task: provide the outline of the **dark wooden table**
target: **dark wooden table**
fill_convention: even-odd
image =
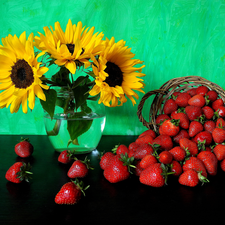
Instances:
[[[14,148],[15,144],[20,140],[20,136],[2,135],[0,137],[0,212],[0,224],[39,224],[45,222],[52,224],[77,224],[83,221],[83,224],[105,224],[105,225],[118,223],[129,224],[161,224],[170,222],[174,224],[216,224],[224,220],[225,182],[225,173],[219,170],[217,177],[210,177],[210,183],[192,188],[181,186],[176,179],[171,177],[168,181],[168,185],[161,188],[154,188],[141,184],[135,175],[131,176],[128,180],[113,184],[110,183],[104,178],[103,173],[99,166],[99,160],[98,156],[100,152],[110,150],[117,144],[129,144],[137,137],[131,136],[103,136],[96,150],[91,153],[87,154],[91,162],[95,169],[83,180],[86,185],[90,185],[90,187],[86,192],[86,197],[83,197],[78,204],[71,206],[55,204],[54,198],[62,185],[70,180],[66,174],[70,166],[61,164],[57,161],[59,153],[55,152],[46,136],[25,136],[29,137],[35,148],[33,156],[28,160],[32,166],[33,178],[30,183],[14,184],[5,180],[5,174],[8,168],[15,162],[21,160],[15,155]],[[79,155],[78,158],[83,158],[85,155]]]

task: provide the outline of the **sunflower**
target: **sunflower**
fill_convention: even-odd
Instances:
[[[39,32],[40,37],[35,36],[35,45],[38,49],[43,50],[50,54],[51,57],[55,60],[54,62],[59,66],[64,66],[73,74],[75,74],[77,66],[84,65],[86,69],[90,64],[89,60],[91,57],[91,55],[98,55],[102,49],[101,41],[102,43],[103,33],[97,33],[93,34],[95,29],[93,26],[91,29],[82,27],[82,22],[78,22],[77,25],[73,25],[70,19],[69,20],[66,27],[65,33],[62,29],[59,22],[55,22],[55,31],[50,25],[50,30],[48,27],[44,27],[45,36]]]
[[[105,43],[105,49],[99,56],[97,60],[93,59],[93,63],[92,67],[95,75],[95,84],[89,93],[93,96],[100,94],[99,102],[109,107],[119,106],[126,102],[128,97],[134,105],[136,102],[134,98],[138,99],[138,95],[135,91],[143,92],[142,88],[144,87],[143,79],[138,78],[146,75],[142,73],[143,64],[140,68],[134,67],[138,64],[142,64],[144,62],[136,59],[132,59],[135,55],[130,51],[132,50],[125,45],[125,41],[121,40],[115,44],[114,36],[110,40],[106,38]]]
[[[32,32],[26,40],[26,34],[24,31],[19,38],[15,35],[9,35],[1,40],[3,45],[0,45],[0,91],[1,89],[0,98],[0,108],[8,108],[10,104],[10,112],[12,113],[17,112],[22,104],[22,109],[25,114],[28,111],[27,102],[30,109],[33,109],[35,104],[35,96],[45,101],[46,99],[42,89],[48,89],[48,86],[44,85],[41,80],[42,75],[48,71],[48,68],[44,67],[40,67],[41,63],[36,60],[44,53],[35,56],[34,52],[33,39],[33,34]]]

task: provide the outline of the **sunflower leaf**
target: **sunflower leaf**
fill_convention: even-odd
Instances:
[[[51,89],[47,90],[44,90],[44,93],[46,97],[46,101],[40,100],[42,106],[45,111],[50,115],[51,119],[52,119],[54,115],[55,107],[57,96],[57,94],[55,90]]]

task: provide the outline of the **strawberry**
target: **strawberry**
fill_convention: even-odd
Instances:
[[[186,155],[188,153],[190,153],[191,156],[194,156],[198,154],[198,147],[196,143],[186,138],[181,138],[183,139],[180,139],[179,143],[180,147],[184,149],[186,151]]]
[[[86,176],[87,176],[89,169],[93,169],[90,165],[90,160],[86,157],[84,161],[79,160],[75,160],[68,171],[67,174],[69,178],[82,178]]]
[[[155,122],[157,125],[161,125],[161,123],[168,119],[170,119],[170,117],[166,114],[162,114],[158,115]]]
[[[217,173],[217,169],[218,161],[215,155],[210,151],[201,151],[197,156],[197,158],[201,160],[203,163],[207,171],[210,175],[215,176]]]
[[[135,142],[139,145],[146,144],[152,144],[153,140],[153,137],[151,135],[147,134],[145,135],[144,135],[140,137],[137,138]]]
[[[213,102],[217,99],[218,95],[216,91],[212,90],[211,90],[206,93],[207,99],[211,101],[212,102]]]
[[[73,158],[73,153],[69,150],[64,150],[59,154],[58,158],[58,162],[60,162],[64,164],[67,164],[71,162]]]
[[[183,138],[185,138],[189,139],[190,138],[188,132],[186,130],[182,129],[181,129],[179,133],[175,136],[173,138],[174,142],[179,144],[179,140]]]
[[[189,94],[186,92],[182,92],[176,99],[175,101],[178,106],[181,107],[186,107],[188,104],[189,99],[191,98],[190,94]]]
[[[184,160],[186,155],[186,151],[182,148],[180,146],[176,146],[170,150],[169,151],[172,155],[174,160],[179,161],[180,161],[180,162]]]
[[[204,97],[202,96],[204,95],[198,94],[192,97],[188,100],[188,104],[194,106],[203,107],[206,103],[206,101]]]
[[[124,180],[128,178],[130,174],[130,167],[134,167],[133,163],[132,165],[134,158],[132,157],[130,158],[129,159],[127,154],[123,155],[119,155],[121,156],[116,155],[110,160],[103,173],[104,177],[111,183],[116,183]]]
[[[213,102],[212,103],[212,108],[215,110],[213,111],[217,111],[219,107],[224,105],[224,103],[222,99],[218,99]]]
[[[194,142],[198,144],[199,143],[203,143],[203,141],[205,145],[208,146],[211,144],[213,139],[212,138],[212,134],[208,131],[203,131],[199,133],[193,138],[193,140]]]
[[[156,157],[152,155],[147,155],[141,159],[140,162],[140,167],[143,169],[145,169],[151,165],[155,163],[158,163],[158,161]]]
[[[203,126],[200,122],[196,121],[191,121],[189,128],[189,136],[192,137],[193,137],[202,131],[203,131],[204,127]]]
[[[159,154],[158,158],[161,163],[166,164],[170,164],[171,163],[173,159],[173,155],[168,151],[163,151]]]
[[[34,149],[32,144],[30,143],[29,138],[25,138],[25,139],[21,137],[21,141],[15,145],[15,153],[19,156],[23,158],[24,158],[28,157],[32,155]]]
[[[174,174],[172,175],[177,176],[181,176],[179,175],[183,172],[181,164],[177,161],[175,160],[173,160],[171,164],[171,172],[174,172]]]
[[[194,187],[198,185],[200,179],[203,182],[207,182],[208,180],[202,176],[201,175],[201,174],[191,169],[184,171],[179,177],[178,182],[182,185],[188,186],[190,187]]]
[[[190,122],[188,117],[185,113],[181,112],[173,111],[175,112],[171,114],[171,118],[174,119],[181,121],[179,123],[180,128],[187,129],[189,128],[189,124]]]
[[[216,111],[217,114],[218,112],[218,116],[221,117],[225,117],[225,106],[219,106]]]
[[[195,94],[196,96],[196,89],[198,88],[192,88],[186,91],[192,98]]]
[[[161,164],[160,163],[157,163],[153,164],[148,167],[141,172],[139,179],[141,183],[149,186],[156,187],[163,187],[166,182],[164,175],[167,176],[167,175],[164,171]]]
[[[112,150],[113,153],[119,155],[124,154],[129,152],[129,150],[127,146],[123,144],[119,144],[121,145],[116,145]]]
[[[108,164],[112,157],[113,158],[115,155],[111,152],[107,152],[105,153],[101,156],[100,163],[100,168],[104,170]]]
[[[173,143],[172,138],[168,135],[161,135],[157,136],[153,141],[153,145],[154,144],[160,145],[160,149],[163,150],[169,150],[173,148]]]
[[[170,136],[176,136],[178,134],[180,129],[179,124],[180,120],[170,119],[172,120],[166,120],[162,123],[161,127],[163,134]]]
[[[140,163],[142,161],[138,160],[136,163],[135,167],[134,172],[136,176],[140,176],[141,172],[145,169],[141,168]]]
[[[88,186],[84,188],[83,186],[83,182],[79,182],[77,179],[74,181],[68,182],[63,185],[60,190],[55,197],[55,203],[58,204],[62,204],[71,205],[75,204],[81,199],[82,193],[85,195],[84,192],[89,186]]]
[[[29,182],[30,175],[33,174],[30,172],[31,168],[30,164],[28,164],[21,162],[16,162],[8,169],[5,175],[5,178],[9,181],[15,183],[21,183],[24,179],[27,182]]]
[[[147,135],[149,135],[153,138],[157,137],[156,136],[156,134],[154,130],[148,129],[150,130],[147,130],[143,132],[139,135],[139,137]],[[163,115],[165,115],[164,113]],[[167,114],[166,116],[168,116]]]
[[[195,120],[201,116],[203,112],[202,113],[202,108],[197,106],[187,106],[186,108],[185,106],[185,111],[190,121],[191,120]]]
[[[212,135],[212,137],[215,143],[221,143],[225,141],[225,130],[219,127],[217,127],[213,130]]]
[[[170,99],[166,100],[166,101],[164,105],[164,109],[163,107],[164,114],[171,114],[172,112],[177,110],[178,106],[175,101],[174,99]]]
[[[201,94],[199,95],[205,96],[206,94],[207,92],[208,94],[209,88],[203,85],[202,85],[198,87],[197,86],[196,93],[197,94]]]
[[[133,157],[136,159],[141,159],[147,155],[152,154],[154,151],[152,146],[146,143],[144,144],[139,146],[134,153]]]
[[[218,118],[216,121],[216,127],[223,128],[225,128],[225,120],[222,118]]]
[[[221,160],[225,159],[225,145],[221,144],[219,144],[215,146],[213,150],[213,152],[218,160],[219,161],[223,161]]]
[[[210,132],[211,134],[216,127],[216,123],[214,121],[210,120],[209,120],[205,122],[203,126],[204,130]]]
[[[205,167],[202,161],[196,157],[193,156],[191,157],[184,162],[183,167],[183,171],[185,171],[189,169],[195,170],[195,171],[199,173],[200,171],[202,175],[207,178],[207,172]]]
[[[209,106],[204,106],[202,109],[203,113],[205,116],[205,118],[209,120],[213,118],[214,114],[214,110]]]

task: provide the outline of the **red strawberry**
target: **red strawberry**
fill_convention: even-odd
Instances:
[[[154,130],[148,129],[150,130],[147,130],[140,134],[139,137],[147,135],[149,135],[153,138],[157,137],[156,136],[156,134]],[[167,117],[169,116],[167,115],[166,115]],[[164,113],[164,115],[165,115],[165,114]]]
[[[195,171],[191,169],[188,170],[183,172],[179,177],[178,182],[182,185],[188,186],[190,187],[194,187],[198,185],[199,181],[199,179],[204,180],[205,180],[205,178],[201,176],[200,175],[200,174]]]
[[[221,160],[225,159],[225,145],[221,144],[219,144],[215,146],[213,150],[214,153],[216,157],[219,161],[223,161]]]
[[[161,163],[166,164],[170,164],[171,163],[173,159],[173,155],[168,151],[163,151],[159,154],[158,158]]]
[[[170,119],[170,117],[166,114],[162,114],[158,115],[155,122],[157,125],[161,125],[161,123],[168,119]]]
[[[84,161],[78,160],[74,161],[69,170],[67,173],[68,177],[73,179],[74,178],[82,178],[86,176],[87,176],[89,169],[93,169],[92,168],[90,165],[90,160],[86,157]]]
[[[180,139],[179,143],[181,148],[182,148],[186,151],[186,155],[189,152],[191,156],[194,156],[198,154],[198,148],[196,143],[186,138],[182,138],[184,139]]]
[[[175,101],[178,106],[181,107],[186,107],[188,104],[189,99],[191,98],[190,94],[189,94],[186,92],[182,92],[176,99]]]
[[[152,155],[147,155],[141,159],[140,163],[140,167],[143,169],[145,169],[151,165],[155,163],[158,163],[158,161],[156,157]]]
[[[198,94],[194,96],[189,99],[188,104],[194,106],[203,107],[206,103],[206,101],[204,97],[202,96],[204,95]]]
[[[209,88],[203,85],[202,85],[198,87],[197,86],[196,93],[197,94],[201,94],[199,95],[205,96],[206,94],[209,90]]]
[[[202,113],[202,108],[197,106],[187,106],[186,108],[185,106],[185,111],[189,119],[190,120],[194,120],[201,116],[203,112]]]
[[[217,111],[219,107],[224,105],[224,103],[222,99],[218,99],[213,102],[212,103],[212,108],[215,110],[213,111]]]
[[[163,134],[170,136],[176,136],[179,132],[180,129],[179,124],[180,120],[177,120],[174,119],[170,120],[166,120],[162,123],[161,127]]]
[[[189,169],[195,170],[195,171],[199,173],[200,171],[202,175],[207,178],[207,172],[205,167],[202,161],[196,157],[193,156],[191,157],[185,161],[185,163],[183,165],[183,171],[185,171]]]
[[[203,163],[207,171],[210,175],[215,176],[217,173],[217,169],[218,161],[215,155],[210,151],[202,151],[198,154],[197,158],[201,160]]]
[[[133,158],[128,158],[127,155],[120,155],[122,156],[115,155],[109,162],[105,169],[103,173],[104,177],[111,183],[116,183],[124,180],[128,178],[130,174],[130,167],[133,167],[132,162],[133,164]]]
[[[225,106],[219,106],[216,111],[217,112],[219,117],[225,117]]]
[[[205,122],[203,126],[204,130],[210,132],[211,134],[216,127],[216,123],[214,121],[210,120],[209,120]]]
[[[204,106],[202,109],[203,113],[205,116],[205,118],[209,120],[213,118],[214,114],[214,110],[209,106]]]
[[[175,136],[173,138],[174,142],[178,143],[179,145],[179,140],[183,138],[185,138],[189,139],[190,138],[188,132],[186,130],[182,129],[181,129],[179,133]]]
[[[112,152],[115,154],[119,155],[124,154],[129,152],[129,150],[127,146],[123,144],[119,144],[121,145],[116,145],[115,148],[112,149]]]
[[[83,186],[83,182],[80,182],[77,180],[73,182],[68,182],[63,185],[60,190],[55,197],[55,203],[58,204],[62,204],[71,205],[76,204],[81,198],[83,192],[84,195],[84,191],[90,186],[88,186],[84,188]]]
[[[160,149],[163,150],[169,150],[173,148],[173,143],[172,138],[168,135],[161,135],[157,136],[153,141],[153,145],[154,144],[160,145]]]
[[[184,160],[186,155],[186,151],[182,148],[180,146],[176,146],[170,150],[168,151],[173,155],[173,159],[177,161],[182,161]]]
[[[213,130],[212,135],[213,139],[215,143],[221,143],[225,141],[225,130],[221,128],[217,127]]]
[[[141,168],[140,163],[142,161],[138,160],[136,163],[135,167],[134,172],[136,176],[140,176],[141,172],[145,169]]]
[[[73,153],[69,150],[63,150],[58,157],[58,161],[64,164],[67,164],[71,162],[73,157]]]
[[[220,162],[220,166],[223,172],[224,171],[225,173],[225,159]]]
[[[190,94],[191,97],[195,95],[196,95],[196,89],[198,88],[192,88],[186,91],[189,95]]]
[[[216,127],[223,128],[225,128],[225,120],[222,118],[218,118],[216,121]]]
[[[182,112],[178,112],[174,111],[176,112],[171,114],[171,118],[174,119],[179,120],[180,122],[179,124],[180,128],[187,129],[189,128],[189,124],[190,122],[188,116],[184,113]]]
[[[200,122],[196,121],[192,121],[190,124],[189,129],[189,135],[190,137],[194,137],[194,136],[202,131],[203,131],[204,127],[203,126]]]
[[[152,144],[153,140],[153,137],[147,134],[147,135],[142,136],[137,138],[135,142],[140,146],[140,145],[145,144]]]
[[[30,171],[31,167],[30,164],[28,164],[21,162],[16,162],[8,169],[5,175],[5,178],[9,181],[15,183],[20,183],[24,180],[28,182],[29,182],[30,175],[33,174]]]
[[[213,138],[212,140],[212,134],[208,131],[203,131],[199,133],[193,138],[193,141],[198,144],[199,143],[203,143],[207,146],[209,146],[212,142]]]
[[[154,187],[160,187],[164,186],[165,182],[165,179],[163,175],[164,172],[162,168],[160,163],[156,163],[151,165],[150,166],[142,171],[140,175],[139,179],[142,184],[148,185]]]
[[[174,174],[172,175],[177,176],[181,176],[179,175],[183,172],[181,164],[177,161],[175,160],[173,160],[171,164],[171,172],[174,172]]]
[[[25,158],[31,156],[33,152],[33,148],[34,149],[32,144],[29,142],[29,138],[21,138],[21,141],[15,145],[15,153],[19,156],[23,158]]]
[[[145,144],[139,146],[137,149],[134,153],[133,157],[136,159],[141,159],[147,155],[152,154],[154,151],[152,146],[148,144],[145,143]]]
[[[100,168],[104,170],[108,164],[112,157],[113,158],[115,155],[111,152],[107,152],[105,153],[101,156],[100,163]]]
[[[217,99],[218,95],[216,91],[212,90],[209,90],[211,91],[208,91],[206,95],[208,100],[211,100],[209,101],[213,102]]]
[[[178,106],[175,101],[174,99],[170,99],[166,100],[166,101],[164,105],[164,109],[163,107],[164,114],[171,114],[172,112],[177,110]]]

